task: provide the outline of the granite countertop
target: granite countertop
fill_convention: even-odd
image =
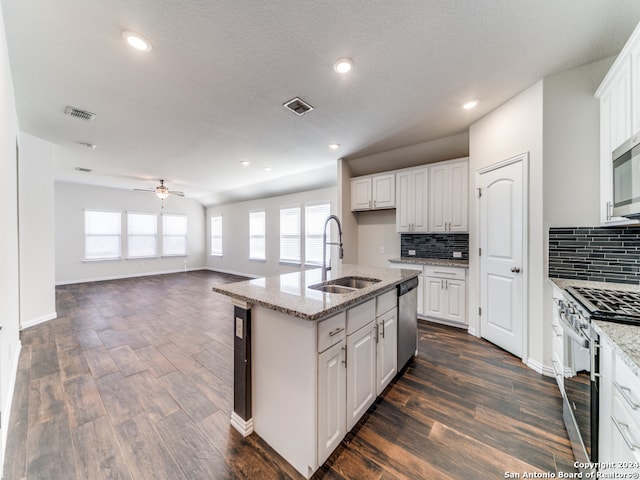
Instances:
[[[390,258],[389,262],[394,263],[403,263],[419,265],[448,266],[453,267],[468,268],[469,264],[468,259],[458,259],[450,258],[452,259],[432,258],[420,258],[411,256],[409,257],[403,257],[391,259]]]
[[[599,335],[607,337],[621,357],[636,375],[640,377],[640,326],[622,324],[598,320],[594,320],[592,324]],[[569,287],[577,287],[640,292],[640,285],[613,283],[560,278],[548,278],[552,283],[562,289]]]
[[[419,272],[406,269],[380,268],[346,264],[334,267],[327,274],[327,280],[350,276],[379,279],[381,281],[348,294],[331,294],[308,288],[308,286],[322,282],[320,268],[239,282],[213,287],[213,291],[253,305],[257,305],[272,309],[282,313],[303,319],[313,321],[320,319],[393,288],[404,281],[418,276]]]

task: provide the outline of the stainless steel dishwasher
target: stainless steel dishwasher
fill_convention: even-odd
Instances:
[[[399,372],[406,364],[417,352],[418,347],[417,342],[417,298],[418,278],[415,277],[402,283],[397,286],[398,298],[398,338],[397,361],[397,368]]]

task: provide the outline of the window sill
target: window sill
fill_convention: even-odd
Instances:
[[[281,265],[300,266],[302,265],[300,261],[281,260],[279,260],[279,264]]]
[[[266,259],[251,258],[247,259],[251,262],[262,263],[266,263]]]
[[[219,254],[215,253],[217,254],[210,253],[210,256],[213,257],[218,257],[222,258],[223,256],[223,254]]]
[[[170,258],[183,257],[185,258],[189,256],[186,254],[174,254],[176,255],[168,254],[164,254],[166,255],[161,255],[160,258]]]
[[[118,261],[123,260],[123,257],[113,257],[111,258],[107,258],[83,259],[82,262],[85,263],[103,262]]]
[[[155,255],[153,256],[139,256],[141,257],[134,256],[130,257],[126,257],[126,260],[141,260],[152,259],[156,259],[160,258],[159,256]]]

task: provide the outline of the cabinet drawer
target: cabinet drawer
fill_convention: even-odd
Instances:
[[[612,432],[614,448],[617,458],[613,460],[624,459],[640,461],[640,427],[633,417],[634,415],[627,409],[627,403],[620,395],[620,391],[614,387],[612,413],[610,420],[613,424]]]
[[[376,299],[371,299],[346,311],[347,313],[347,330],[346,334],[350,335],[369,323],[376,319]]]
[[[319,322],[317,331],[318,341],[318,353],[322,352],[333,345],[337,343],[346,337],[346,316],[344,312],[341,313],[325,320]]]
[[[376,299],[376,316],[378,317],[397,307],[397,291],[394,287],[394,289],[380,295]]]
[[[620,356],[616,355],[614,367],[614,377],[613,387],[614,395],[619,396],[619,401],[627,407],[632,414],[635,423],[640,424],[640,380]]]
[[[465,280],[466,274],[466,270],[463,268],[450,267],[428,266],[424,266],[424,275],[426,276],[442,278],[453,279]]]

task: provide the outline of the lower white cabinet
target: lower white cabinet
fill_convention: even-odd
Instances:
[[[395,376],[397,372],[397,334],[398,328],[397,309],[395,308],[377,318],[376,326],[377,342],[376,390],[377,395],[381,394],[382,392]]]
[[[347,393],[346,397],[347,405],[347,430],[350,430],[373,403],[376,397],[376,350],[375,321],[371,322],[352,334],[347,336],[347,355],[346,359],[347,365]]]
[[[600,336],[601,350],[599,422],[599,461],[601,465],[606,464],[609,468],[600,468],[604,473],[613,475],[614,473],[625,475],[617,478],[628,478],[632,474],[640,474],[640,379],[629,367],[619,353],[615,351],[608,338]]]
[[[429,317],[459,324],[467,324],[466,305],[466,271],[464,268],[446,267],[437,267],[425,266],[424,273],[424,315]]]
[[[346,342],[344,338],[339,342],[318,355],[318,463],[322,464],[339,444],[346,434],[346,377],[345,360]]]

